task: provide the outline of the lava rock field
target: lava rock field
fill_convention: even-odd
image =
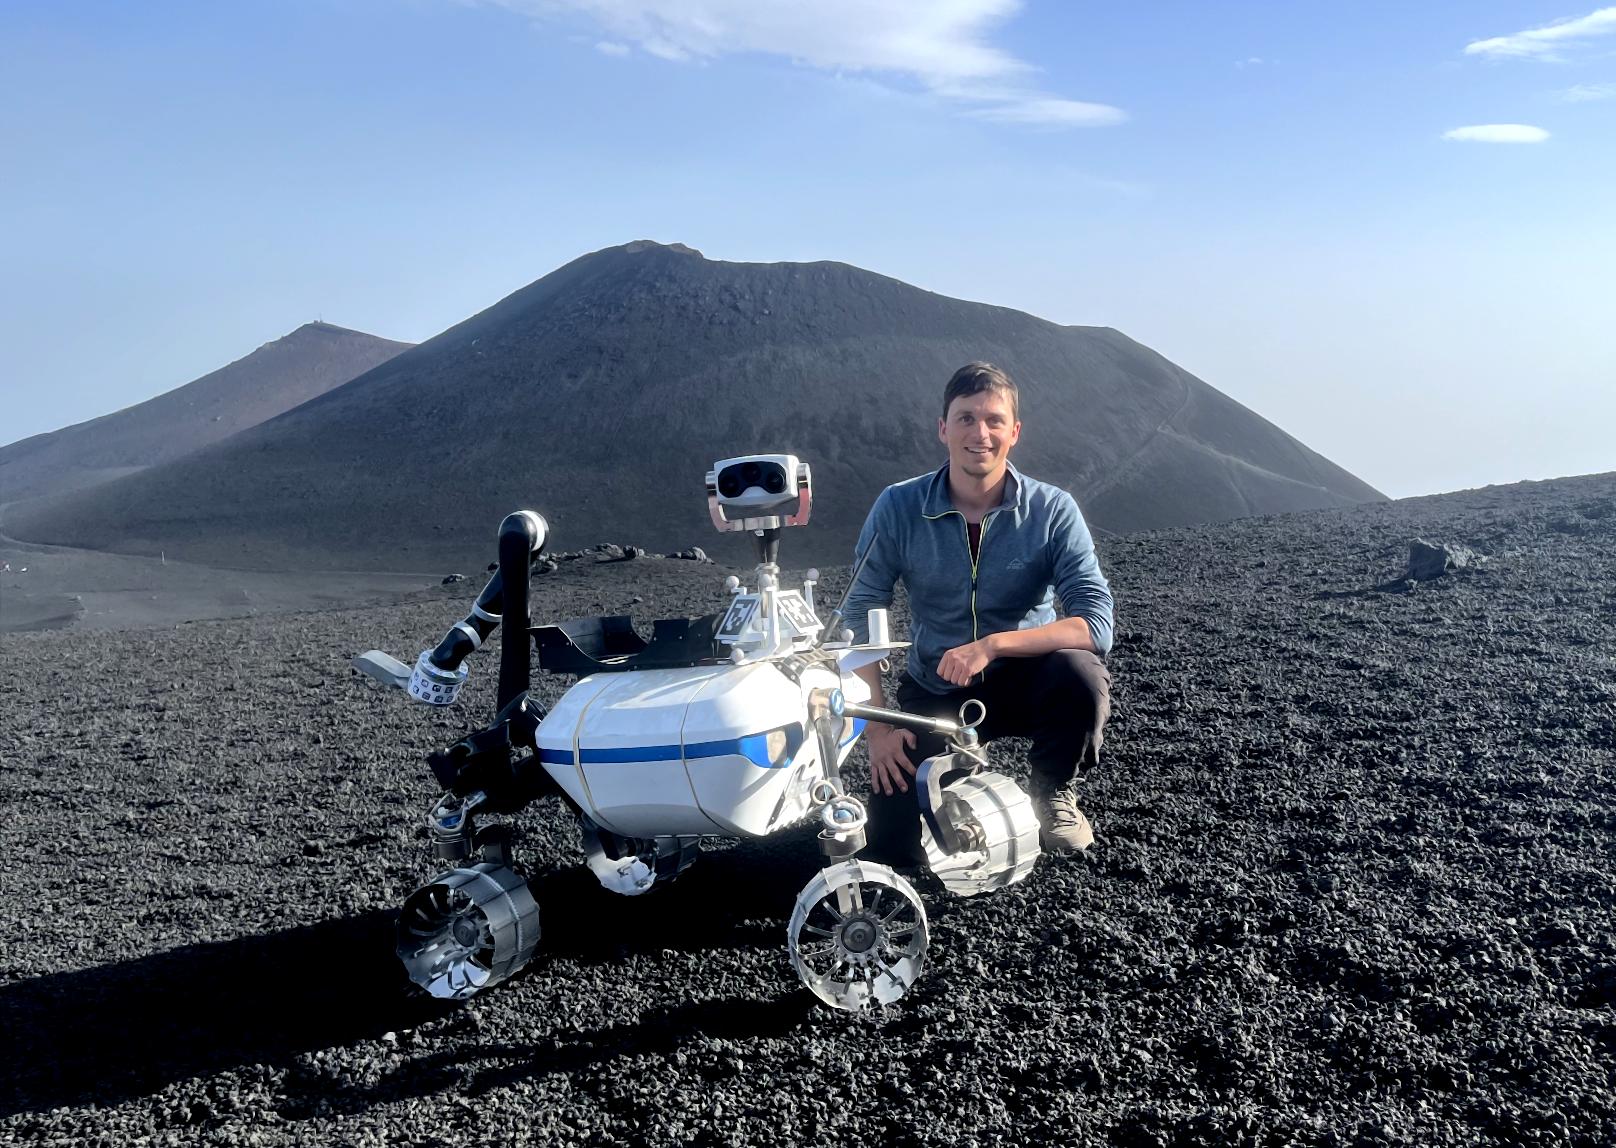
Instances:
[[[467,610],[477,583],[443,586],[402,605],[111,633],[51,632],[0,636],[0,865],[0,1142],[56,1144],[693,1144],[1612,1145],[1616,1128],[1616,474],[1105,539],[1099,549],[1119,603],[1112,720],[1103,761],[1080,791],[1100,840],[1089,856],[1049,858],[1012,890],[961,901],[919,875],[933,932],[926,975],[894,1008],[858,1017],[822,1008],[796,981],[783,945],[793,898],[821,863],[809,829],[758,842],[712,843],[678,883],[640,899],[613,898],[582,868],[575,825],[553,799],[517,819],[544,926],[539,956],[519,977],[459,1007],[412,996],[392,954],[392,918],[404,896],[435,873],[422,818],[437,794],[423,757],[491,719],[498,652],[479,653],[460,703],[434,712],[359,676],[348,659],[375,646],[410,660]],[[632,611],[640,621],[718,609],[724,570],[691,562],[574,560],[534,579],[536,620]],[[1472,563],[1426,582],[1400,580],[1414,539],[1467,547]],[[1022,742],[990,747],[998,769],[1025,777]],[[820,600],[839,594],[846,569],[827,572]],[[535,674],[546,702],[570,682]]]

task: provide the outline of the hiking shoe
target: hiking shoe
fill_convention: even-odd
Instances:
[[[1089,821],[1076,804],[1074,789],[1068,786],[1033,794],[1034,810],[1042,831],[1041,836],[1043,847],[1047,850],[1060,853],[1084,851],[1093,844],[1094,838]]]

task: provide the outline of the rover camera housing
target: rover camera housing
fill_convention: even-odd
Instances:
[[[753,531],[805,525],[809,520],[812,499],[810,466],[791,454],[755,454],[735,457],[718,461],[706,476],[709,510],[714,526],[724,532]]]

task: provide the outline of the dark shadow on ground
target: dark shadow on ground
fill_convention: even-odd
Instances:
[[[769,838],[704,849],[694,864],[670,886],[636,897],[624,897],[605,891],[586,867],[579,865],[536,874],[529,883],[541,908],[542,953],[594,963],[614,961],[632,953],[785,946],[785,926],[800,891],[824,862],[814,842],[815,827],[799,829]]]
[[[569,1034],[535,1046],[479,1041],[403,1062],[375,1085],[332,1090],[323,1079],[303,1086],[296,1080],[288,1082],[286,1100],[279,1108],[279,1115],[287,1120],[361,1113],[379,1104],[455,1091],[470,1099],[558,1072],[571,1075],[630,1056],[666,1056],[692,1042],[710,1038],[743,1039],[785,1036],[806,1024],[815,1010],[818,1002],[804,989],[767,999],[733,998],[695,1002],[677,1007],[650,1010],[636,1022]]]
[[[252,1063],[276,1063],[303,1051],[358,1039],[414,1024],[444,1010],[436,1001],[413,999],[393,951],[392,912],[377,912],[266,935],[182,948],[123,963],[34,979],[0,989],[0,1019],[11,1067],[0,1076],[0,1117],[72,1104],[113,1104],[157,1090],[174,1081]]]
[[[157,1091],[170,1083],[250,1064],[284,1066],[301,1052],[370,1039],[441,1016],[457,1007],[428,999],[409,984],[394,953],[394,911],[379,911],[266,935],[186,947],[127,962],[29,980],[0,989],[0,1026],[10,1067],[0,1073],[0,1117],[70,1105],[112,1105]],[[544,976],[547,958],[564,957],[593,964],[615,962],[634,952],[778,946],[784,957],[785,921],[802,886],[822,863],[808,830],[707,851],[675,885],[639,898],[621,898],[607,892],[581,867],[536,874],[531,883],[540,905],[543,938],[529,973]],[[630,1031],[607,1030],[587,1037],[597,1049],[647,1039],[668,1048],[696,1032],[788,1024],[811,1004],[803,992],[770,1004],[735,1000],[649,1017]],[[430,1061],[409,1070],[422,1092],[436,1092],[453,1066]],[[576,1061],[578,1049],[535,1055],[534,1071],[542,1071],[545,1058]]]

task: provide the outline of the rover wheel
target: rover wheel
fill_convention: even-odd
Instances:
[[[1013,885],[1030,874],[1040,853],[1039,826],[1030,798],[1011,778],[999,773],[983,770],[952,782],[943,788],[943,806],[939,813],[967,836],[971,847],[957,854],[947,854],[922,818],[921,841],[930,869],[950,892],[964,897]]]
[[[886,866],[852,859],[822,869],[800,893],[788,929],[788,947],[793,965],[804,985],[826,1004],[845,1011],[861,1011],[875,1004],[891,1004],[903,996],[923,972],[929,930],[923,903],[908,881]]]
[[[446,872],[413,893],[404,903],[397,923],[397,952],[411,980],[434,997],[461,1001],[511,976],[530,960],[539,940],[539,909],[524,878],[508,867],[490,862]]]

